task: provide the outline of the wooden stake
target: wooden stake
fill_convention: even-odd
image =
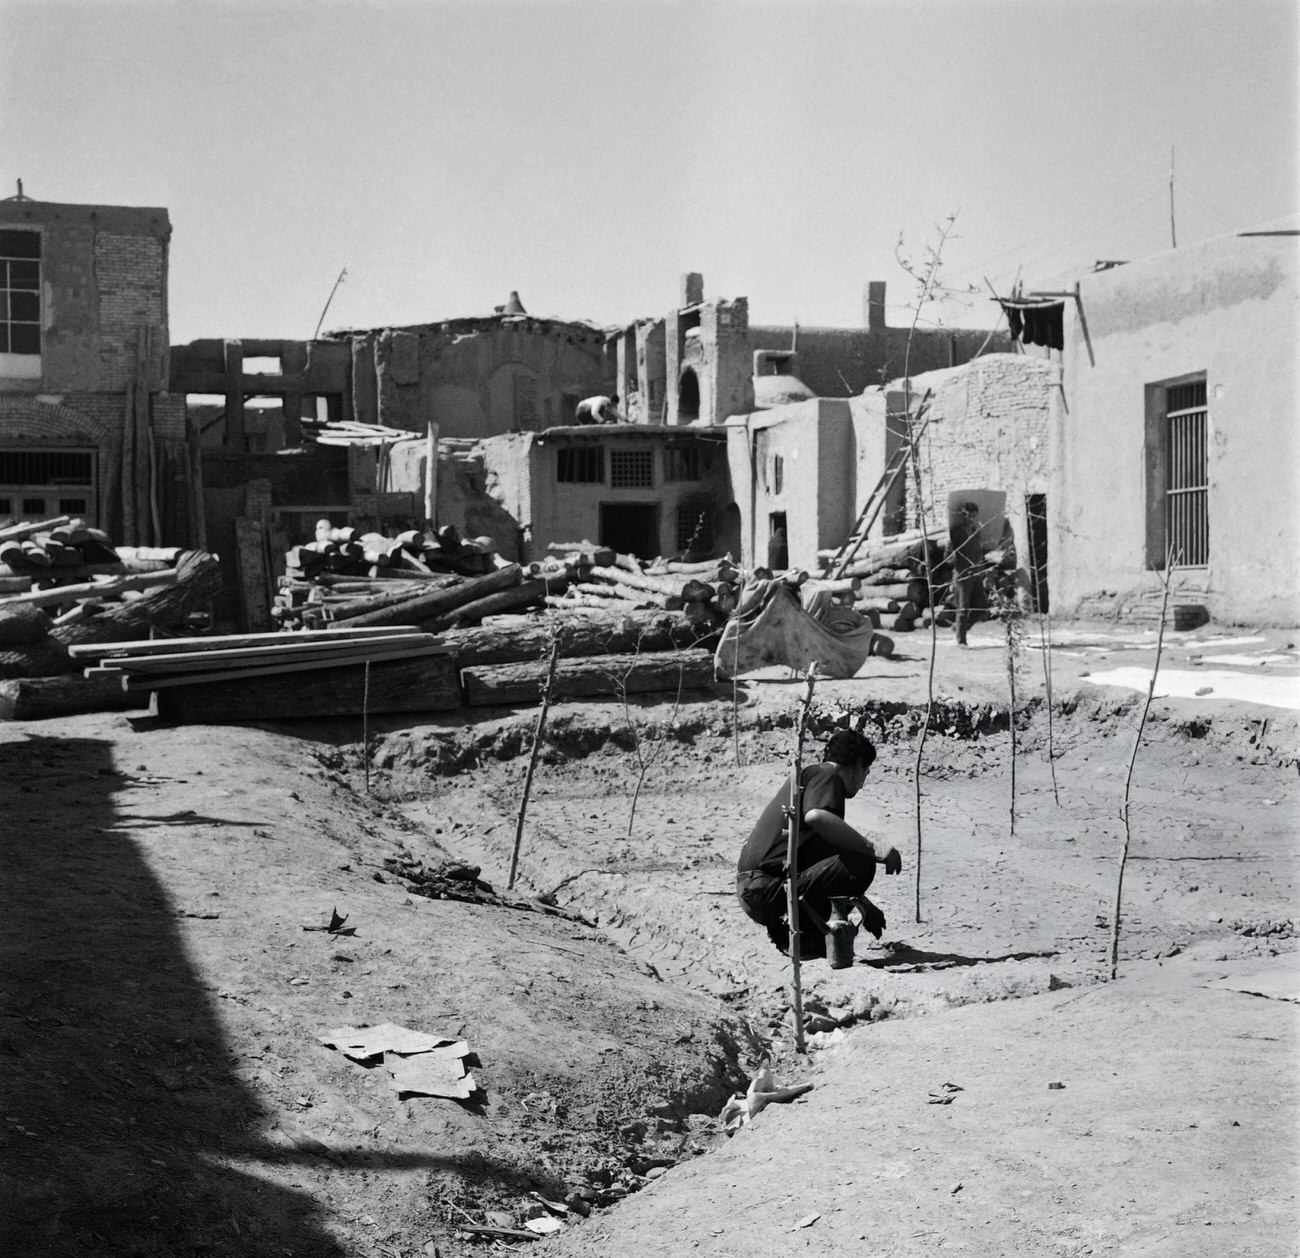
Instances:
[[[806,689],[796,728],[796,744],[791,766],[790,801],[786,808],[787,824],[787,912],[789,927],[789,944],[792,967],[792,1005],[796,1053],[806,1053],[802,1003],[797,849],[802,810],[802,789],[801,785],[803,737],[813,696],[818,665],[815,660],[809,664],[805,677]]]
[[[363,686],[362,716],[363,724],[363,748],[365,793],[370,795],[370,764],[368,738],[368,723],[370,676],[370,661],[366,660],[364,667]]]
[[[557,637],[552,641],[547,670],[541,694],[541,704],[536,723],[517,821],[507,886],[507,890],[514,889],[527,807],[541,740],[551,699],[560,645]]]

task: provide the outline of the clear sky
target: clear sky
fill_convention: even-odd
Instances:
[[[210,336],[309,338],[341,267],[348,270],[325,319],[325,328],[381,326],[488,312],[516,288],[530,312],[618,325],[675,307],[682,272],[703,271],[707,297],[749,296],[752,322],[857,326],[867,280],[889,281],[890,323],[909,323],[910,283],[894,257],[900,231],[913,258],[951,213],[957,228],[943,255],[945,277],[982,290],[960,322],[989,323],[984,276],[999,288],[1103,259],[1132,258],[1170,247],[1169,154],[1176,152],[1176,225],[1179,245],[1297,212],[1297,0],[308,0],[0,0],[0,193],[53,201],[168,207],[173,225],[170,282],[172,342]]]

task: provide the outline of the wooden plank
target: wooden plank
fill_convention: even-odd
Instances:
[[[42,532],[46,532],[70,523],[72,517],[65,515],[42,521],[15,524],[0,528],[0,541],[10,541],[21,540]]]
[[[342,658],[401,647],[426,646],[451,654],[450,648],[441,645],[431,633],[411,633],[371,639],[361,643],[307,641],[243,648],[115,658],[83,671],[87,675],[109,672],[152,673],[194,670],[196,666],[205,670],[277,662],[294,662],[300,659]]]
[[[158,714],[165,719],[195,723],[215,723],[360,715],[365,710],[373,715],[394,712],[447,711],[460,707],[461,697],[454,664],[448,655],[433,655],[409,659],[371,662],[368,688],[363,664],[284,676],[277,674],[235,681],[223,680],[158,691]]]
[[[160,675],[122,674],[122,688],[132,692],[190,686],[213,681],[223,681],[270,676],[285,673],[317,670],[324,671],[355,666],[369,661],[373,663],[395,659],[448,657],[444,649],[429,647],[410,647],[364,655],[257,666],[236,669]]]
[[[522,578],[522,570],[518,564],[511,564],[481,577],[467,579],[458,585],[420,595],[392,606],[349,619],[349,623],[360,625],[384,625],[396,620],[422,622],[432,620],[487,595],[519,584]]]
[[[236,541],[236,566],[239,578],[244,624],[251,632],[264,631],[270,628],[271,588],[264,553],[264,531],[260,520],[243,517],[235,519]]]
[[[386,634],[423,632],[415,625],[399,626],[345,628],[297,633],[276,632],[259,634],[241,634],[137,640],[118,642],[90,642],[71,645],[67,650],[71,658],[81,660],[129,655],[168,654],[179,650],[216,650],[238,646],[306,640],[317,641],[367,641]]]

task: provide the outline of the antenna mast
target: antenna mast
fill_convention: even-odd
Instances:
[[[332,288],[323,308],[312,338],[313,340],[317,339],[326,314],[337,289],[346,275],[346,265],[341,270]]]
[[[1171,153],[1169,177],[1169,198],[1171,245],[1173,249],[1177,247],[1175,220],[1174,185],[1174,164],[1175,150],[1171,145]]]

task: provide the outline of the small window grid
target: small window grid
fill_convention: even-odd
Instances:
[[[52,449],[0,449],[0,517],[15,515],[27,521],[48,519],[58,515],[74,515],[92,519],[97,509],[95,487],[96,454],[93,450],[56,448]]]
[[[41,239],[39,232],[20,230],[0,230],[0,353],[39,355],[41,351],[40,269]]]
[[[556,483],[590,483],[603,484],[605,477],[604,447],[597,445],[581,445],[557,449]]]
[[[653,450],[614,450],[610,452],[610,488],[653,488]]]
[[[698,446],[674,445],[670,444],[664,447],[664,478],[666,482],[689,482],[702,480],[704,471],[704,451]]]

